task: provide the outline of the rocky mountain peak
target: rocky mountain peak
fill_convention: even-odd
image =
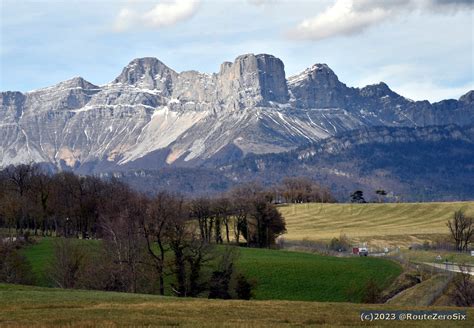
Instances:
[[[340,82],[337,76],[327,64],[315,64],[302,72],[288,79],[288,85],[298,107],[307,108],[323,108],[340,107],[344,105],[346,96],[350,90],[346,86],[346,85]]]
[[[225,62],[221,65],[221,69],[218,75],[219,84],[221,91],[221,97],[223,101],[229,101],[230,108],[240,108],[256,106],[265,106],[270,101],[285,103],[289,98],[283,62],[279,59],[271,55],[265,54],[246,54],[237,57],[233,63]]]
[[[380,82],[376,84],[369,85],[361,89],[360,90],[361,95],[367,97],[382,97],[387,96],[396,97],[400,97],[399,95],[391,90],[386,83],[382,82]]]
[[[83,78],[81,77],[74,77],[70,79],[60,83],[55,86],[55,87],[64,88],[78,88],[87,90],[94,89],[98,89],[99,87],[89,82]]]
[[[89,82],[83,78],[78,76],[61,82],[52,86],[30,91],[25,94],[47,93],[60,91],[67,92],[72,90],[77,89],[85,91],[91,90],[91,91],[100,89],[100,87]]]
[[[333,71],[327,64],[323,64],[317,63],[306,69],[302,72],[296,75],[292,76],[288,78],[288,83],[293,86],[296,86],[300,84],[305,84],[313,82],[320,84],[325,84],[329,86],[336,86],[339,82],[337,75]]]
[[[119,83],[131,85],[137,87],[148,89],[156,89],[163,92],[166,95],[170,95],[172,90],[172,85],[178,74],[155,57],[147,57],[143,58],[138,58],[133,60],[124,68],[122,72],[112,83]]]
[[[459,101],[465,104],[465,105],[474,104],[474,90],[470,90],[469,92],[464,95],[460,97]]]

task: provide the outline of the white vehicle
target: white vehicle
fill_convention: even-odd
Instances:
[[[360,247],[362,248],[359,248],[359,256],[368,256],[368,248],[364,247]]]

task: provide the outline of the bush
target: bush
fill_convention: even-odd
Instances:
[[[363,303],[368,303],[372,304],[380,302],[382,290],[381,289],[373,278],[371,278],[367,283],[364,290],[363,300],[362,298]]]
[[[431,249],[431,245],[429,241],[424,241],[423,244],[422,248],[424,249],[422,250],[429,250]]]
[[[211,278],[210,283],[210,290],[208,298],[213,299],[231,299],[231,296],[229,292],[229,287],[232,271],[214,271]]]
[[[349,238],[344,234],[341,234],[339,240],[338,238],[334,238],[330,241],[329,248],[331,250],[340,252],[344,252],[349,250],[351,245]]]
[[[62,288],[74,288],[85,265],[85,261],[87,253],[75,240],[62,238],[55,241],[54,250],[54,257],[47,270],[48,273],[55,286]]]
[[[25,257],[19,253],[19,250],[14,243],[0,243],[0,282],[22,284],[33,284],[34,281],[31,266]]]
[[[253,287],[253,285],[243,274],[239,274],[236,279],[236,285],[235,290],[238,299],[249,300],[250,300],[253,295],[252,291]]]

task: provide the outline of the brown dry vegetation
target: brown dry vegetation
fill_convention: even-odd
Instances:
[[[369,241],[373,244],[405,246],[415,243],[421,243],[426,240],[432,240],[449,234],[449,230],[445,223],[452,218],[454,212],[458,210],[465,210],[467,215],[474,213],[474,202],[435,202],[429,203],[341,204],[327,204],[315,203],[284,205],[278,208],[285,218],[288,232],[283,237],[288,240],[329,240],[334,237],[338,237],[342,232],[355,241]]]
[[[413,306],[425,306],[432,305],[437,299],[443,295],[448,286],[448,285],[451,280],[449,275],[445,274],[438,274],[414,286],[403,291],[391,299],[386,303],[394,305]]]
[[[45,327],[55,325],[74,327],[95,326],[107,327],[128,326],[172,326],[193,327],[268,327],[347,326],[361,325],[359,314],[360,310],[375,309],[394,310],[409,309],[402,306],[370,305],[342,303],[297,302],[283,301],[232,301],[193,299],[184,299],[134,294],[72,290],[65,290],[7,285],[0,285],[0,326],[9,326],[13,327],[26,326]],[[469,327],[473,322],[440,322],[378,322],[371,325],[395,327]],[[469,318],[474,318],[474,309],[467,309]],[[420,306],[415,309],[428,309]]]

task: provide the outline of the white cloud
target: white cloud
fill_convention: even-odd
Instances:
[[[461,96],[469,91],[474,89],[474,82],[472,81],[461,84],[451,85],[446,85],[445,79],[435,79],[439,73],[433,67],[421,66],[413,64],[394,64],[380,67],[375,70],[366,70],[364,77],[356,82],[357,87],[362,87],[382,81],[386,82],[392,90],[405,97],[415,100],[427,100],[434,102],[446,99],[457,99]]]
[[[473,0],[336,0],[333,4],[314,17],[310,18],[304,20],[288,33],[288,36],[293,39],[318,40],[337,36],[358,34],[371,27],[391,19],[397,18],[402,14],[408,14],[414,11],[423,11],[427,9],[443,14],[449,12],[465,9],[474,9]]]
[[[171,0],[167,1],[161,1],[152,8],[147,10],[137,10],[131,8],[133,4],[131,4],[121,9],[116,19],[114,27],[116,31],[123,31],[135,27],[139,27],[160,28],[174,25],[180,22],[191,18],[197,11],[200,4],[200,0]]]
[[[435,102],[440,101],[446,99],[457,99],[461,96],[465,94],[470,90],[474,90],[474,83],[468,83],[464,85],[455,87],[451,86],[442,86],[434,83],[430,81],[424,82],[411,82],[403,84],[393,87],[394,91],[408,98],[415,100],[428,100],[431,102]]]

